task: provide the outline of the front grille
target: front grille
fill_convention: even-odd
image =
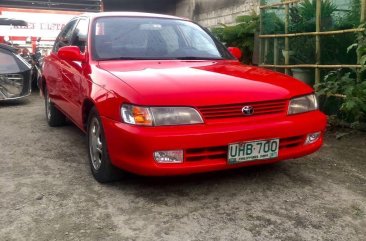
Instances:
[[[226,161],[227,160],[228,150],[228,145],[224,145],[226,146],[221,146],[201,148],[196,148],[186,149],[185,152],[184,157],[185,155],[185,161],[190,162],[200,161],[207,160],[222,160]],[[289,149],[292,148],[297,147],[303,144],[305,140],[305,136],[294,136],[296,137],[281,138],[280,141],[279,153],[283,150]]]
[[[285,113],[287,109],[287,100],[274,100],[268,101],[248,103],[221,105],[210,106],[198,107],[198,109],[202,115],[204,119],[212,120],[215,119],[230,118],[249,117],[243,114],[242,109],[245,106],[249,106],[253,107],[254,112],[251,116],[263,115],[272,114]]]
[[[212,160],[217,159],[226,159],[228,148],[228,146],[218,146],[218,147],[198,148],[187,149],[185,152],[185,160],[190,162],[193,161],[198,161],[210,159]]]
[[[305,141],[305,136],[294,136],[296,137],[292,137],[280,139],[280,150],[286,148],[291,148],[296,147],[303,144]]]

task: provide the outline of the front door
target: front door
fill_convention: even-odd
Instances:
[[[62,67],[63,89],[63,98],[66,100],[65,105],[65,110],[73,121],[78,124],[82,124],[82,103],[84,94],[81,89],[82,82],[86,80],[85,76],[88,74],[85,71],[86,64],[80,61],[70,61],[62,60]],[[81,53],[85,53],[86,45],[87,41],[88,25],[88,19],[81,18],[78,22],[75,28],[74,32],[72,36],[70,45],[79,47]]]

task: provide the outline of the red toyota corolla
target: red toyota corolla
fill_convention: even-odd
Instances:
[[[118,169],[144,175],[174,175],[204,172],[277,162],[285,159],[296,158],[312,153],[321,147],[327,118],[318,110],[317,101],[312,88],[286,75],[255,67],[242,65],[234,56],[239,57],[240,51],[234,48],[228,50],[207,31],[191,21],[171,16],[140,13],[99,13],[77,17],[67,24],[58,36],[51,54],[45,59],[42,83],[47,119],[50,126],[58,126],[64,123],[66,117],[87,133],[90,163],[93,175],[100,183],[114,180]]]

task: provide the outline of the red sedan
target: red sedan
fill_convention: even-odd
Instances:
[[[91,170],[97,181],[104,182],[114,180],[119,169],[142,175],[179,175],[235,168],[251,165],[266,164],[303,156],[312,153],[321,147],[327,118],[319,111],[316,97],[312,88],[286,75],[255,67],[242,65],[237,59],[241,54],[237,48],[227,49],[207,31],[191,21],[171,16],[140,13],[97,13],[78,17],[70,21],[59,34],[51,54],[45,60],[41,86],[44,94],[47,120],[50,126],[60,126],[68,118],[87,134]]]

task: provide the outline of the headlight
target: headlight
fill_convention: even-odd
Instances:
[[[20,74],[1,74],[0,77],[0,99],[2,99],[20,97],[22,93],[24,84],[24,79],[22,75]]]
[[[316,96],[313,94],[295,98],[290,101],[288,112],[289,115],[294,114],[302,113],[312,111],[318,109],[318,105]]]
[[[202,117],[200,115],[194,108],[188,107],[142,107],[126,104],[124,104],[121,109],[122,120],[126,123],[131,124],[151,126],[183,125],[198,124],[203,123]]]

